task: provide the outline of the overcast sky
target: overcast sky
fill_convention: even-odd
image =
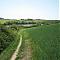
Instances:
[[[17,18],[15,19],[23,18],[27,18],[40,19],[38,18],[43,19],[58,19],[59,11],[58,12],[59,6],[59,0],[0,0],[0,17],[7,18]]]

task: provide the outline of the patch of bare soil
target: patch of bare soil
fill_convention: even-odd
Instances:
[[[32,52],[31,43],[29,39],[27,40],[25,40],[25,44],[24,55],[22,59],[20,60],[31,60],[32,54]]]

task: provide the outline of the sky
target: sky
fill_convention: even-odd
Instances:
[[[59,12],[60,14],[59,9],[59,0],[0,0],[0,17],[12,19],[19,19],[24,18],[25,19],[29,18],[36,19],[58,19],[59,17]]]
[[[60,18],[60,0],[59,1],[59,20]]]

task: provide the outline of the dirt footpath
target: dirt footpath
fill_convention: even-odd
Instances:
[[[18,52],[22,42],[22,34],[20,37],[20,41],[17,47],[17,48],[13,54],[10,60],[15,60],[18,54]]]
[[[25,40],[25,45],[24,56],[21,60],[31,60],[32,55],[32,51],[31,44],[30,40]]]

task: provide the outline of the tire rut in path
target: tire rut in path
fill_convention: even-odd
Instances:
[[[32,54],[31,43],[29,39],[27,40],[25,40],[25,45],[24,56],[21,60],[31,60]]]

